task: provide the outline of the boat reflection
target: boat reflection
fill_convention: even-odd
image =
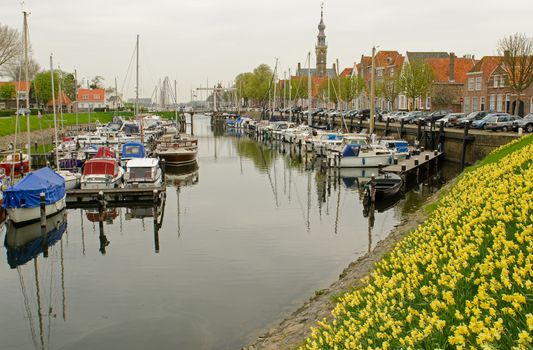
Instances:
[[[52,246],[61,239],[67,228],[66,209],[49,217],[46,221],[46,231],[43,233],[40,222],[35,223],[19,227],[15,227],[14,223],[9,220],[6,224],[7,231],[4,244],[7,249],[7,256],[8,264],[12,269],[25,264],[42,253],[44,257],[48,257],[48,248]]]
[[[166,166],[165,173],[165,184],[170,185],[177,187],[187,186],[191,186],[197,184],[199,180],[199,167],[196,161],[194,163],[186,165],[180,166]]]

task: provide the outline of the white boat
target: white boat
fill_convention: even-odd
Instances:
[[[340,168],[351,167],[370,167],[376,168],[376,167],[389,165],[393,163],[393,153],[389,150],[385,148],[374,148],[370,145],[366,136],[362,135],[358,136],[346,136],[343,140],[343,147],[340,153]]]
[[[40,205],[41,201],[40,194],[45,193],[45,204],[46,216],[52,215],[64,209],[66,205],[66,200],[65,181],[61,176],[49,168],[42,168],[25,176],[21,181],[5,190],[3,196],[3,208],[5,208],[10,220],[17,224],[25,224],[40,219]]]
[[[85,162],[81,179],[81,189],[97,189],[114,188],[121,185],[124,172],[123,168],[119,166],[118,160],[114,157],[114,153],[106,147],[101,147],[94,158],[90,159]]]
[[[124,175],[125,187],[129,188],[144,187],[157,187],[161,186],[162,180],[162,172],[159,166],[159,160],[155,158],[135,158],[128,161],[126,165],[126,171]]]
[[[81,178],[81,174],[77,173],[73,173],[69,171],[65,170],[61,170],[56,172],[65,179],[65,189],[67,190],[76,189],[80,187]]]

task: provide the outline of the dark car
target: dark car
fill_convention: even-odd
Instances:
[[[487,114],[491,113],[493,112],[487,111],[475,111],[477,112],[472,112],[467,115],[466,117],[458,119],[458,120],[451,124],[448,125],[462,128],[467,121],[469,121],[472,123],[475,121],[483,119]]]
[[[436,121],[444,117],[449,114],[450,114],[450,111],[446,110],[438,110],[433,112],[419,119],[423,119],[425,123],[429,124],[427,125],[431,124],[432,121]]]
[[[513,127],[514,130],[519,130],[517,129],[521,128],[524,130],[529,133],[533,132],[533,113],[530,113],[523,118],[518,120],[514,122]]]
[[[362,120],[370,118],[370,109],[360,109],[354,116],[359,119],[363,118],[361,119],[364,119]],[[378,109],[377,110],[376,108],[374,116],[379,120],[381,120],[381,116]]]

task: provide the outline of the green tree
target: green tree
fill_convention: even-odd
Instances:
[[[62,90],[73,102],[76,98],[75,93],[76,89],[75,84],[75,79],[74,75],[75,74],[62,72],[61,77],[61,84]]]
[[[98,75],[91,79],[89,86],[92,89],[102,89],[104,88],[103,84],[104,78],[101,76]]]
[[[14,85],[10,84],[6,84],[1,86],[0,87],[0,99],[8,99],[15,98],[16,94],[16,89]]]
[[[399,80],[400,91],[404,93],[406,97],[413,102],[412,106],[414,106],[417,98],[426,96],[430,93],[434,79],[434,72],[428,64],[420,60],[416,60],[405,64],[400,75]]]
[[[270,89],[273,88],[273,80],[272,82],[273,75],[272,70],[267,64],[262,64],[255,68],[252,75],[251,80],[250,98],[254,100],[259,104],[263,106],[268,102]]]
[[[46,105],[52,98],[51,71],[43,71],[45,72],[38,73],[35,78],[33,84],[35,88],[35,95],[40,105]],[[58,89],[59,76],[57,72],[54,72],[54,79],[55,89]]]
[[[245,72],[247,73],[242,73],[236,76],[235,81],[234,88],[236,89],[239,100],[244,100],[244,105],[248,106],[251,98],[251,91],[253,90],[252,85],[253,73],[249,72]]]

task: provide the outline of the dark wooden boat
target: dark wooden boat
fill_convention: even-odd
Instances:
[[[156,153],[159,158],[165,160],[166,164],[171,165],[183,165],[195,162],[198,150],[198,140],[195,136],[189,135],[181,134],[179,135],[164,135],[161,139],[157,141]]]
[[[400,190],[402,186],[403,182],[402,178],[398,175],[393,173],[384,173],[375,178],[375,187],[376,195],[387,196],[391,196],[397,194]]]

